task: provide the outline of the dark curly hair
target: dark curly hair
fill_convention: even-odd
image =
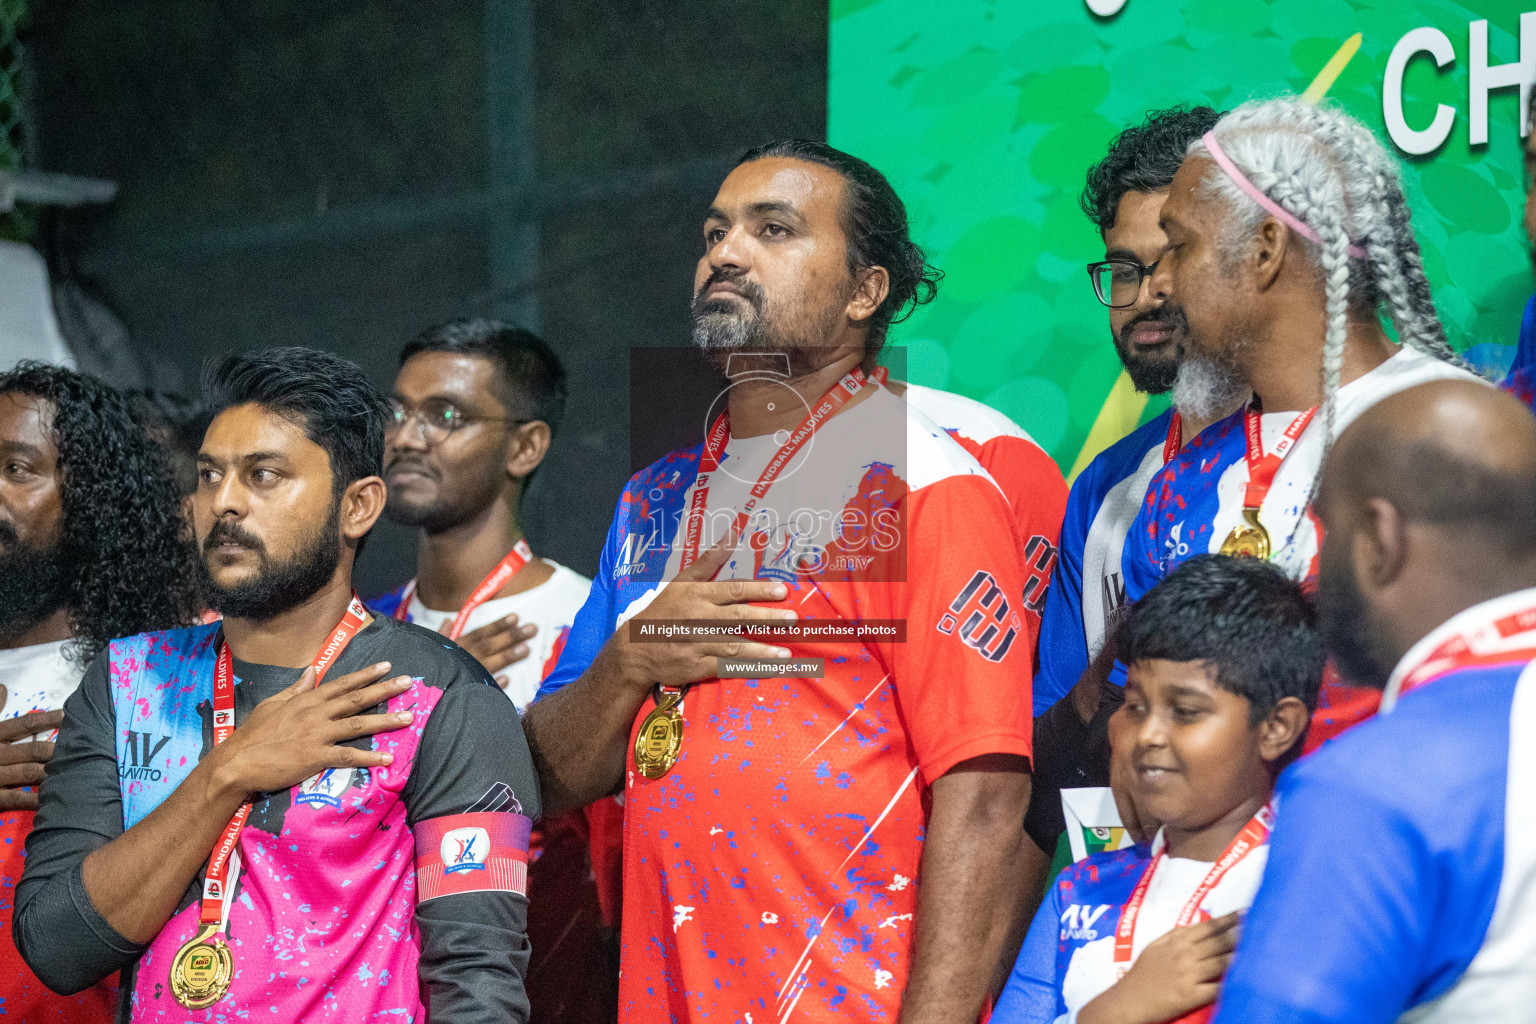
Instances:
[[[191,624],[201,610],[193,547],[181,516],[178,490],[163,449],[143,431],[123,395],[97,378],[65,368],[27,361],[0,375],[0,394],[19,394],[49,403],[47,422],[59,454],[58,466],[63,515],[62,543],[80,567],[66,601],[75,641],[71,655],[84,662],[93,659],[111,639]]]
[[[795,159],[827,167],[842,176],[847,187],[842,214],[847,243],[850,273],[877,266],[884,268],[889,276],[889,293],[869,321],[868,350],[876,353],[883,345],[889,326],[907,319],[918,307],[935,299],[943,273],[928,262],[922,249],[911,240],[906,207],[886,177],[869,163],[821,142],[796,139],[768,143],[747,151],[736,165],[772,157]]]
[[[1191,108],[1179,107],[1150,112],[1142,123],[1126,128],[1110,144],[1108,154],[1088,171],[1086,186],[1080,198],[1080,204],[1085,213],[1099,228],[1101,235],[1115,223],[1121,198],[1128,192],[1160,192],[1168,189],[1191,144],[1212,129],[1222,114],[1207,105]]]

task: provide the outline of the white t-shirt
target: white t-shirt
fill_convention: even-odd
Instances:
[[[1149,884],[1137,921],[1132,948],[1132,965],[1148,944],[1172,930],[1183,907],[1211,869],[1213,863],[1166,856]],[[1118,981],[1114,955],[1114,936],[1112,930],[1105,937],[1083,945],[1073,956],[1062,983],[1062,998],[1069,1012],[1057,1024],[1075,1024],[1079,1011]],[[1229,869],[1203,901],[1200,908],[1212,919],[1250,906],[1258,890],[1269,850],[1268,844],[1256,848]],[[1153,851],[1163,848],[1161,831],[1153,843]]]
[[[52,711],[61,709],[65,701],[77,688],[85,666],[66,659],[65,648],[73,641],[65,640],[0,651],[0,683],[6,687],[5,703],[0,709],[0,719],[9,719],[37,711]],[[48,738],[40,734],[34,738]]]
[[[591,581],[566,567],[548,559],[540,559],[554,570],[553,576],[536,587],[507,597],[486,601],[470,614],[464,630],[465,634],[514,613],[518,615],[520,624],[535,624],[539,630],[528,642],[530,650],[528,657],[495,673],[497,680],[520,712],[533,699],[543,678],[557,661],[577,612],[586,600]],[[443,611],[428,608],[422,604],[413,587],[408,612],[411,622],[444,634],[457,616],[457,610]]]

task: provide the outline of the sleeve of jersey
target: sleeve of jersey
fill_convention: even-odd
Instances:
[[[1052,1024],[1066,1009],[1060,997],[1060,982],[1056,975],[1059,931],[1061,917],[1060,886],[1052,884],[1036,913],[1014,966],[990,1020],[992,1024]]]
[[[1080,478],[1071,493],[1062,526],[1055,568],[1046,597],[1042,619],[1039,646],[1039,669],[1033,680],[1033,713],[1038,717],[1069,692],[1087,668],[1089,661],[1082,612],[1082,564],[1088,515],[1084,478]]]
[[[1303,768],[1319,767],[1302,762],[1282,787],[1277,824],[1261,888],[1245,919],[1240,945],[1222,991],[1215,1024],[1240,1024],[1260,1020],[1273,1024],[1389,1024],[1413,1004],[1420,974],[1436,940],[1432,919],[1446,897],[1419,832],[1377,799]]]
[[[78,689],[66,700],[64,717],[40,795],[40,805],[26,843],[26,867],[15,891],[14,940],[24,960],[49,988],[66,995],[81,991],[133,962],[145,948],[119,935],[94,908],[84,888],[80,869],[87,855],[123,833],[115,739],[116,729],[104,654],[89,667]]]
[[[1008,507],[995,485],[983,476],[949,476],[915,492],[907,498],[906,581],[881,585],[892,612],[883,616],[906,621],[906,643],[892,645],[897,696],[923,776],[930,783],[962,761],[989,753],[1031,754],[1030,687],[1032,664],[1027,628],[1020,613],[1021,573]]]
[[[1022,614],[1033,636],[1039,636],[1040,622],[1057,556],[1057,545],[1068,500],[1068,489],[1058,466],[1040,447],[1028,439],[1004,435],[988,441],[984,447],[1000,449],[986,456],[984,463],[1005,496],[1012,512],[1024,575]]]
[[[615,601],[613,571],[627,525],[627,502],[621,498],[603,546],[597,573],[593,580],[586,600],[575,618],[558,661],[542,682],[535,699],[542,698],[563,688],[578,679],[590,666],[603,646],[613,634],[618,613]]]
[[[419,974],[434,1024],[485,1024],[528,1021],[529,1007],[524,984],[531,954],[527,931],[527,862],[531,820],[539,815],[537,780],[517,712],[483,672],[463,663],[441,696],[424,730],[410,779],[403,793],[416,843],[418,901],[415,917],[421,940]]]

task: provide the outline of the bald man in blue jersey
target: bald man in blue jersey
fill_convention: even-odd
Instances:
[[[1350,681],[1384,690],[1380,713],[1287,770],[1277,790],[1280,811],[1262,887],[1250,911],[1218,1010],[1215,1024],[1378,1024],[1530,1020],[1536,1001],[1536,560],[1536,420],[1510,396],[1468,382],[1439,380],[1381,400],[1342,434],[1329,459],[1316,508],[1326,526],[1319,581],[1321,622],[1331,653]]]

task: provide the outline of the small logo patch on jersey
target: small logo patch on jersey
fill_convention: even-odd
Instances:
[[[990,661],[999,662],[1006,656],[1019,631],[1020,623],[1003,592],[989,572],[978,570],[952,602],[936,627],[943,635],[952,635],[958,630],[960,639]]]
[[[418,903],[448,895],[471,892],[512,892],[527,895],[527,866],[532,821],[521,814],[502,811],[457,814],[423,821],[415,829]]]
[[[302,782],[294,799],[296,804],[303,806],[327,806],[333,808],[341,808],[341,795],[355,784],[359,786],[366,785],[368,777],[367,769],[341,768],[328,768]]]
[[[440,853],[446,874],[472,870],[485,870],[490,842],[486,829],[477,827],[466,827],[453,830],[445,834],[440,844]]]

